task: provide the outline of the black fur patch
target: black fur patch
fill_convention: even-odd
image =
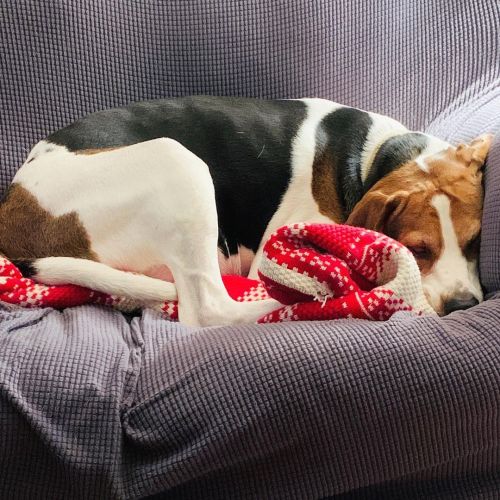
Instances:
[[[410,132],[408,133],[392,137],[385,141],[380,147],[376,154],[363,187],[365,193],[379,180],[389,173],[420,155],[427,145],[428,141],[427,137],[421,133]]]
[[[33,277],[37,274],[37,270],[34,264],[36,259],[26,259],[11,259],[11,261],[19,270],[25,278]]]
[[[219,245],[225,252],[236,253],[239,244],[256,251],[269,221],[277,209],[291,177],[291,159],[292,141],[306,115],[306,106],[302,101],[286,100],[267,100],[196,96],[192,97],[139,102],[124,108],[112,109],[92,114],[63,129],[52,134],[47,138],[51,142],[65,146],[72,151],[128,145],[160,137],[168,137],[177,140],[208,164],[214,182],[220,230]]]
[[[324,118],[319,126],[316,137],[317,141],[316,159],[327,152],[336,164],[332,166],[336,174],[337,183],[336,187],[345,217],[349,214],[364,194],[361,176],[361,163],[363,150],[369,130],[372,124],[372,119],[368,113],[354,108],[345,107],[331,112]]]

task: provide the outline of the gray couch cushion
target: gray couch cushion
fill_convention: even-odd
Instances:
[[[500,406],[500,338],[497,334],[500,321],[500,300],[492,300],[470,311],[457,313],[445,318],[412,318],[401,312],[385,323],[350,320],[227,328],[193,329],[165,321],[150,311],[128,325],[119,313],[88,306],[65,311],[0,311],[0,464],[3,474],[0,491],[1,498],[136,498],[167,490],[176,498],[316,498],[348,492],[371,485],[398,493],[440,491],[439,478],[459,481],[451,492],[474,491],[476,483],[465,478],[482,474],[481,487],[493,493],[498,487],[500,421],[497,417]]]
[[[494,143],[488,158],[485,179],[485,187],[486,185],[483,219],[482,224],[482,231],[480,255],[480,278],[486,292],[490,295],[500,290],[500,134],[497,133]]]

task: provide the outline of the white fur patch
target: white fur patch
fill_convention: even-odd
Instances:
[[[421,170],[427,173],[429,172],[428,166],[426,162],[426,159],[431,156],[434,156],[441,152],[447,149],[450,145],[446,142],[438,138],[425,134],[428,142],[427,145],[421,153],[415,160],[415,161]]]
[[[438,213],[443,241],[442,251],[431,272],[422,279],[424,289],[431,304],[436,309],[440,309],[444,301],[462,293],[471,293],[478,301],[482,301],[483,297],[479,281],[477,269],[477,262],[468,262],[460,249],[450,210],[450,200],[446,194],[437,194],[432,199],[431,203]]]
[[[375,113],[369,113],[373,122],[368,133],[364,146],[361,161],[361,176],[363,183],[367,177],[376,154],[380,146],[387,140],[395,136],[407,133],[408,129],[394,119]]]
[[[175,284],[141,275],[128,273],[112,268],[104,264],[88,260],[68,257],[48,257],[36,260],[36,279],[48,285],[66,283],[70,283],[90,288],[97,291],[149,302],[159,302],[178,299]]]
[[[207,165],[178,142],[164,137],[93,155],[79,155],[57,147],[48,152],[43,145],[36,145],[38,153],[17,172],[14,180],[33,194],[42,207],[55,217],[75,211],[88,234],[92,248],[100,262],[62,257],[39,259],[34,263],[39,281],[51,284],[73,283],[101,291],[147,301],[158,301],[178,297],[180,321],[197,326],[253,322],[281,305],[273,299],[242,303],[231,300],[222,281],[217,252],[218,229],[214,185]],[[176,285],[149,277],[122,272],[157,273],[166,278],[170,270]]]
[[[288,224],[300,222],[331,222],[331,220],[320,213],[312,192],[312,167],[316,151],[316,134],[318,125],[327,114],[344,106],[328,100],[312,98],[299,99],[307,105],[307,116],[301,125],[293,141],[291,154],[292,176],[287,190],[284,195],[278,208],[267,227],[249,273],[250,278],[257,278],[258,266],[262,256],[262,246],[274,231],[280,227]]]
[[[429,173],[429,171],[428,167],[425,162],[424,158],[421,155],[417,157],[415,161],[419,168],[426,173]]]
[[[31,150],[25,162],[28,163],[44,155],[49,153],[68,152],[67,148],[65,146],[59,145],[42,140],[37,143]]]

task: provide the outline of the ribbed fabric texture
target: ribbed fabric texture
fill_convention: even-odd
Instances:
[[[122,448],[122,431],[120,425],[120,406],[127,396],[131,375],[136,367],[133,361],[135,347],[128,324],[123,317],[104,308],[81,309],[68,309],[63,314],[48,309],[8,311],[0,304],[0,471],[0,499],[117,498],[121,474]]]
[[[168,490],[171,498],[319,498],[340,495],[344,498],[373,498],[376,491],[384,498],[428,498],[476,498],[496,498],[500,485],[500,422],[499,415],[500,303],[498,299],[443,319],[410,317],[401,312],[385,323],[348,321],[218,328],[198,330],[167,322],[152,312],[133,320],[130,327],[118,313],[90,306],[64,311],[0,311],[0,437],[1,498],[138,498]]]
[[[145,358],[136,389],[138,404],[123,414],[127,442],[138,455],[154,447],[159,460],[127,475],[131,484],[145,482],[159,466],[164,475],[159,480],[164,490],[174,487],[172,498],[259,498],[314,499],[349,492],[352,498],[378,498],[368,489],[362,495],[354,490],[376,485],[378,491],[393,491],[394,497],[425,498],[422,492],[433,492],[436,498],[459,498],[483,488],[483,498],[494,498],[500,490],[500,455],[499,382],[500,337],[496,334],[500,318],[500,300],[494,300],[469,312],[458,313],[444,319],[412,318],[400,312],[385,324],[345,320],[326,322],[212,329],[201,333],[163,322],[150,314],[137,323],[145,337]],[[138,497],[144,492],[133,490]]]
[[[412,318],[400,312],[387,323],[343,321],[196,330],[164,321],[150,312],[129,322],[119,313],[89,306],[58,312],[47,310],[10,310],[0,305],[0,498],[131,498],[163,493],[169,498],[329,498],[344,499],[498,498],[500,489],[500,302],[498,298],[446,318]],[[397,0],[363,1],[296,0],[232,2],[228,0],[161,1],[61,0],[46,2],[2,0],[0,6],[0,193],[4,190],[32,144],[55,129],[88,112],[146,98],[202,93],[278,97],[318,96],[389,114],[415,129],[424,129],[451,140],[468,139],[482,131],[498,131],[499,36],[500,16],[498,2],[491,0],[401,2]],[[497,137],[488,161],[480,275],[489,293],[500,289],[500,145]]]
[[[399,0],[366,1],[294,0],[267,1],[192,0],[145,1],[89,0],[12,1],[2,0],[0,4],[0,159],[2,166],[0,177],[0,193],[26,156],[28,149],[48,133],[89,112],[142,99],[202,93],[270,97],[321,97],[391,115],[413,128],[422,129],[445,111],[450,112],[486,93],[498,83],[500,11],[496,0],[430,0],[403,3]]]
[[[482,230],[480,254],[480,274],[481,282],[487,293],[491,294],[500,290],[500,135],[497,128],[495,140],[490,151],[487,161],[487,167],[485,170],[485,195],[482,226]],[[500,102],[496,112],[500,118]]]

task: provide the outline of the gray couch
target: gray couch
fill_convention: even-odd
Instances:
[[[0,304],[0,499],[181,498],[323,498],[500,498],[500,140],[498,134],[487,162],[485,206],[480,269],[488,300],[472,309],[436,319],[397,314],[389,322],[343,321],[197,329],[166,322],[150,311],[132,319],[105,308],[88,306],[64,310],[23,310]],[[499,5],[495,0],[475,0],[402,2],[395,0],[170,1],[54,0],[45,2],[0,0],[0,196],[33,143],[49,132],[89,112],[141,99],[200,93],[278,97],[319,96],[392,115],[410,126],[456,142],[486,131],[500,132]]]

